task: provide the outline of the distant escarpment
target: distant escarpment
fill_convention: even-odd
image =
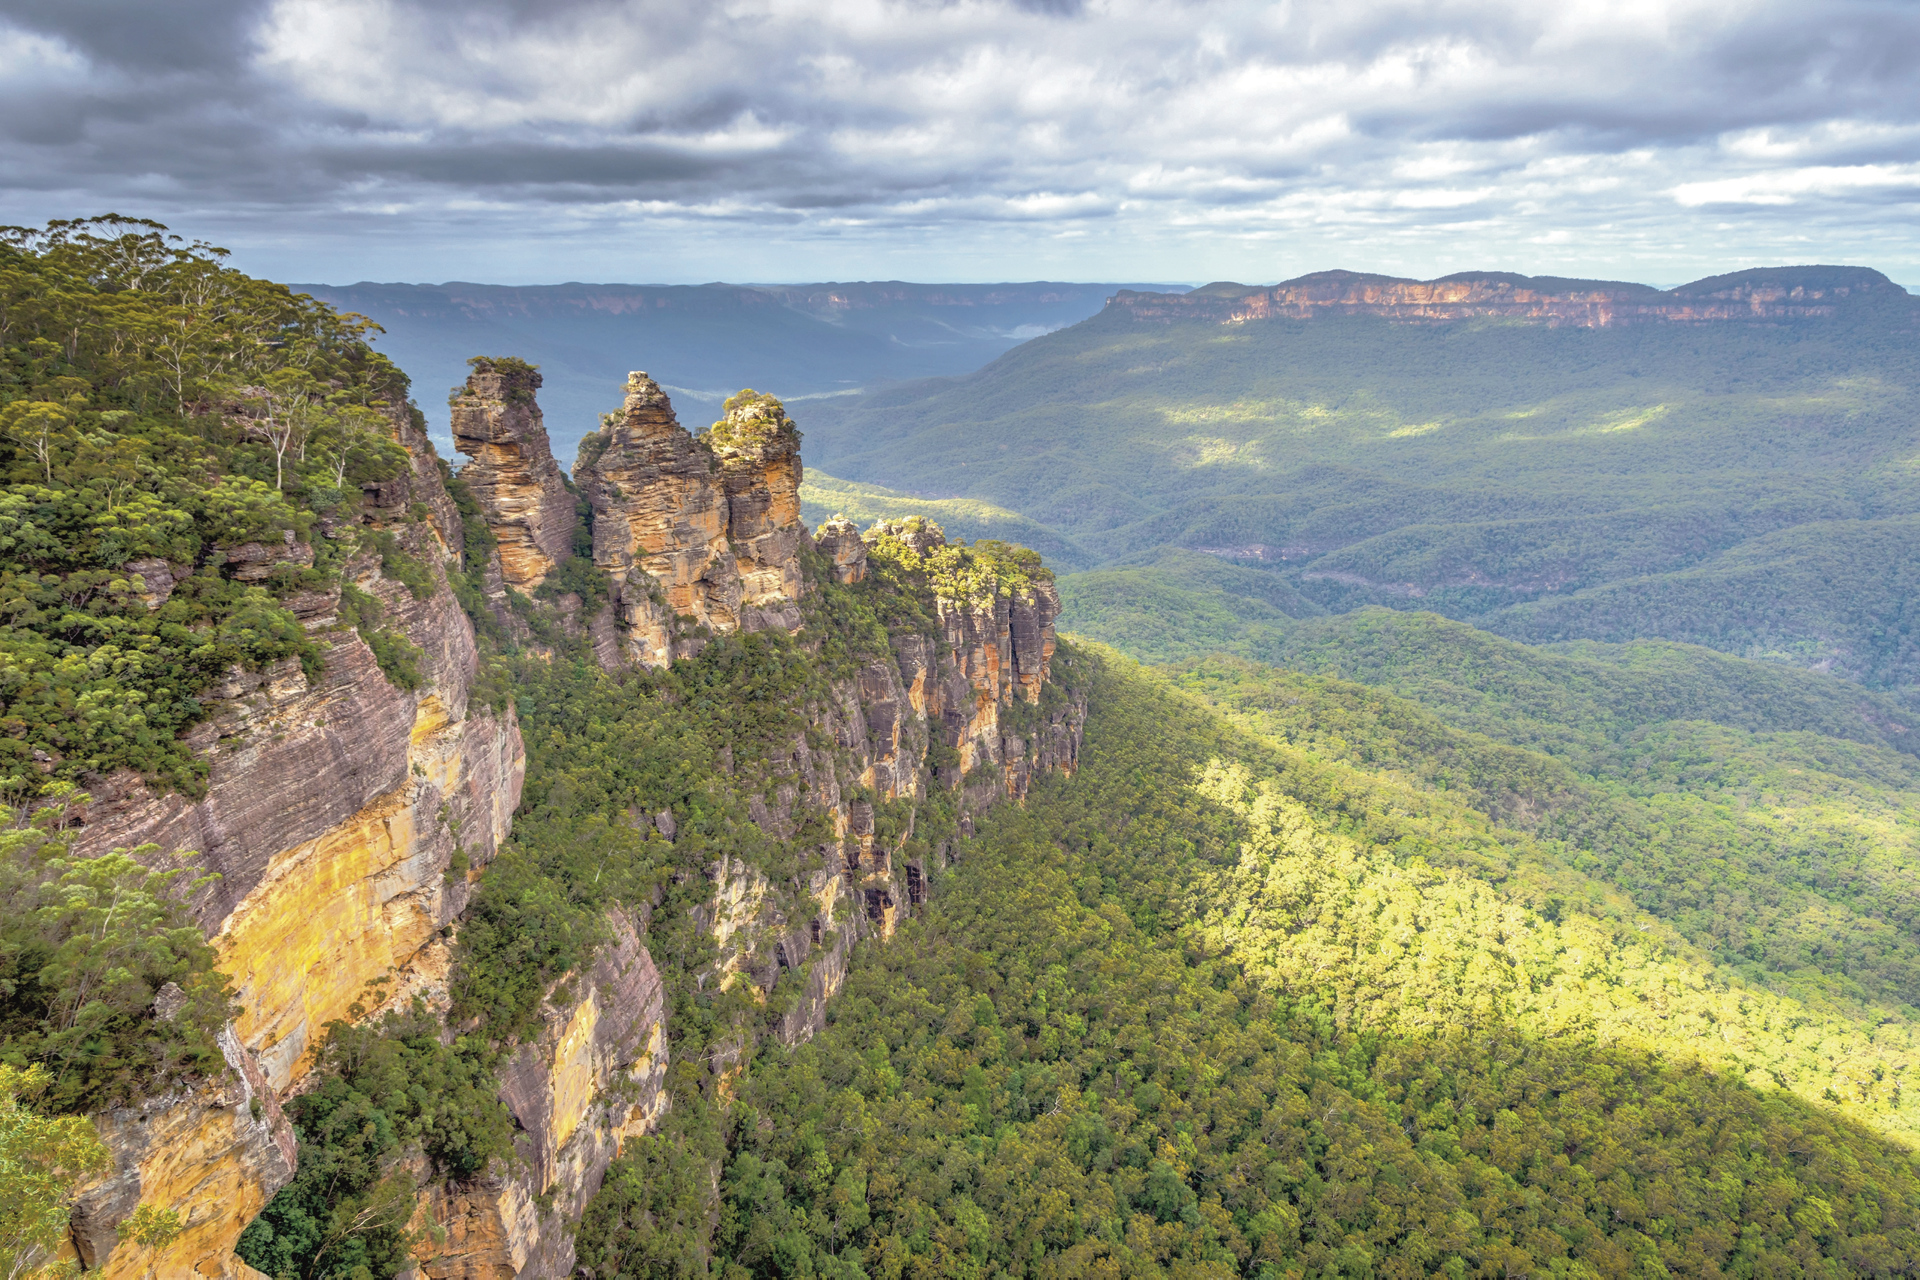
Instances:
[[[1778,323],[1831,317],[1866,306],[1897,324],[1912,325],[1920,315],[1920,303],[1880,273],[1866,268],[1812,266],[1756,269],[1703,279],[1668,291],[1634,283],[1527,276],[1495,272],[1469,272],[1423,281],[1339,270],[1313,273],[1268,288],[1219,282],[1179,295],[1122,290],[1109,300],[1108,311],[1155,323],[1188,320],[1226,324],[1280,318],[1303,319],[1335,315],[1367,315],[1405,322],[1437,323],[1480,317],[1533,320],[1557,326],[1599,327],[1650,322],[1756,321]]]

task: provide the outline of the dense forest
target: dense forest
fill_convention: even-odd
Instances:
[[[474,1184],[519,1161],[504,1073],[555,995],[580,984],[619,921],[633,921],[665,988],[666,1104],[569,1229],[588,1277],[1893,1275],[1920,1268],[1920,1036],[1914,866],[1920,851],[1920,742],[1899,692],[1905,631],[1886,632],[1858,681],[1676,642],[1530,644],[1427,612],[1353,606],[1300,579],[1177,546],[1064,580],[1068,607],[1133,653],[1063,640],[1052,670],[1090,709],[1076,770],[1035,778],[1025,803],[962,815],[948,754],[928,752],[926,798],[914,811],[870,796],[876,832],[929,871],[924,900],[891,938],[860,941],[817,1034],[782,1035],[810,971],[782,964],[768,986],[716,979],[715,864],[744,864],[794,916],[831,824],[805,811],[784,838],[754,813],[812,704],[905,638],[937,632],[936,597],[995,600],[1048,579],[1011,506],[916,498],[981,540],[918,552],[889,532],[868,539],[869,575],[847,583],[806,543],[801,630],[715,637],[670,667],[608,672],[575,619],[605,600],[588,529],[541,589],[489,604],[491,534],[472,493],[444,466],[464,545],[445,576],[478,637],[474,703],[516,715],[527,771],[509,839],[473,882],[437,1009],[373,985],[316,1042],[308,1075],[282,1101],[299,1146],[292,1176],[239,1240],[240,1258],[276,1280],[401,1275],[433,1241],[416,1211],[423,1187]],[[0,600],[0,791],[0,1267],[31,1275],[64,1238],[69,1191],[108,1159],[88,1116],[164,1097],[216,1072],[236,993],[186,907],[205,877],[143,849],[75,855],[85,790],[116,770],[183,798],[204,792],[207,766],[188,744],[224,673],[276,665],[317,678],[351,630],[395,689],[419,686],[424,659],[342,567],[365,562],[402,597],[440,582],[392,526],[356,514],[409,460],[398,433],[418,421],[405,376],[367,346],[368,323],[244,274],[154,225],[109,218],[9,233],[0,248]],[[1818,552],[1758,531],[1740,554],[1850,558],[1902,517],[1852,509]],[[130,1250],[164,1246],[191,1207],[143,1202],[119,1229]],[[293,610],[313,590],[341,591],[333,628],[310,632]],[[836,481],[818,489],[881,515],[899,493]],[[312,550],[262,575],[233,550],[262,543]],[[1864,457],[1898,432],[1871,404],[1857,413]],[[147,565],[193,565],[163,594]],[[1535,356],[1573,377],[1555,336]]]
[[[1602,879],[1472,806],[1486,790],[1551,791],[1551,763],[1439,725],[1405,702],[1351,685],[1219,662],[1160,677],[1097,651],[1078,658],[1096,690],[1082,771],[992,819],[903,938],[865,954],[825,1033],[798,1050],[768,1046],[735,1105],[713,1249],[728,1275],[1387,1275],[1892,1273],[1914,1265],[1920,1172],[1906,1143],[1911,1101],[1894,1096],[1912,1050],[1883,1012],[1825,1015],[1729,974]],[[628,1157],[582,1229],[603,1275],[707,1274],[705,1256],[681,1244],[706,1215],[707,1185],[670,1143],[652,1143]]]

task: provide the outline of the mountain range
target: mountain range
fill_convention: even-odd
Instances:
[[[1434,611],[1526,641],[1672,639],[1847,675],[1878,689],[1910,693],[1920,683],[1919,594],[1920,303],[1874,270],[1812,266],[1739,272],[1663,291],[1632,284],[1474,273],[1421,282],[1332,271],[1265,288],[1218,283],[1179,295],[1121,291],[1096,317],[1025,344],[974,373],[805,406],[815,510],[843,506],[874,515],[926,514],[969,532],[1026,542],[1077,573],[1063,580],[1067,625],[1157,658],[1223,648],[1270,656],[1290,620],[1373,605]]]
[[[293,287],[331,305],[368,316],[385,328],[374,345],[410,372],[424,392],[417,398],[444,447],[450,447],[441,397],[423,389],[462,384],[470,357],[479,353],[511,353],[541,366],[551,435],[562,459],[614,407],[604,388],[621,384],[631,369],[644,363],[681,402],[715,409],[728,396],[752,384],[794,401],[843,395],[902,380],[969,372],[1022,342],[1095,314],[1122,285],[1078,283],[934,284],[871,282],[782,285],[598,285],[506,286],[451,282],[437,285],[364,282],[345,286],[302,284]]]

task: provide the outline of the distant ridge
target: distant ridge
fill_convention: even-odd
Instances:
[[[1878,271],[1857,267],[1811,265],[1753,269],[1705,278],[1668,290],[1627,282],[1527,276],[1503,272],[1462,272],[1427,281],[1339,270],[1313,273],[1269,287],[1217,282],[1181,295],[1119,290],[1107,306],[1138,321],[1196,320],[1224,324],[1278,318],[1308,319],[1328,315],[1372,315],[1405,322],[1443,322],[1478,317],[1533,319],[1557,326],[1601,327],[1643,322],[1792,321],[1829,317],[1862,304],[1885,308],[1911,323],[1920,316],[1920,301]]]

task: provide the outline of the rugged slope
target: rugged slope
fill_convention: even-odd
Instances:
[[[699,1047],[712,1066],[681,1079],[690,1106],[763,1034],[802,1040],[821,1026],[855,940],[886,936],[916,911],[978,811],[1025,793],[1037,773],[1074,767],[1084,703],[1049,685],[1057,597],[1036,559],[1000,564],[945,542],[937,528],[822,531],[821,552],[798,519],[797,440],[777,400],[754,398],[699,440],[681,429],[658,386],[634,374],[627,412],[580,463],[597,563],[574,561],[562,576],[576,590],[514,605],[540,642],[506,658],[532,716],[533,828],[510,839],[516,867],[573,850],[581,836],[548,820],[555,775],[569,767],[569,740],[599,715],[646,718],[650,745],[694,732],[697,757],[676,746],[695,793],[637,786],[603,809],[624,834],[612,878],[636,889],[591,900],[573,920],[596,940],[504,1006],[487,998],[493,956],[539,940],[531,924],[499,929],[503,907],[481,879],[480,933],[454,947],[451,982],[397,984],[389,1009],[418,993],[466,1035],[491,1041],[498,1097],[511,1121],[511,1152],[463,1173],[426,1149],[396,1148],[419,1192],[407,1231],[387,1226],[430,1277],[571,1275],[576,1222],[624,1143],[659,1127],[671,1108],[670,1064]],[[777,986],[783,994],[779,1018],[723,1021],[697,1033],[678,1024],[674,1004],[705,988],[763,1006]],[[526,503],[507,485],[463,493],[498,545],[521,533]],[[758,653],[796,695],[760,712],[727,664]],[[242,1249],[252,1258],[275,1257],[297,1223],[294,1202],[275,1202]],[[683,678],[740,707],[739,718],[702,723],[690,706],[662,696]],[[821,609],[852,609],[867,619],[865,634],[823,640]],[[529,475],[544,473],[543,442],[523,431],[514,444]],[[600,608],[623,619],[617,647],[601,644],[603,614],[582,612],[596,584]],[[610,867],[602,861],[585,887],[550,872],[540,882],[572,895],[591,891]],[[655,960],[660,937],[698,940],[690,957]],[[481,368],[461,399],[482,401],[493,372]],[[655,606],[650,629],[631,625],[634,600]],[[780,717],[769,738],[753,734],[761,715]],[[903,619],[890,630],[874,610]],[[351,1082],[352,1067],[324,1060]]]
[[[902,515],[929,498],[1032,522],[1079,553],[1087,569],[1127,571],[1128,580],[1089,579],[1087,597],[1114,589],[1165,592],[1170,608],[1213,606],[1181,595],[1193,578],[1164,560],[1176,548],[1268,571],[1317,611],[1373,605],[1434,610],[1524,639],[1669,637],[1835,671],[1883,690],[1908,689],[1917,677],[1905,605],[1914,562],[1901,522],[1914,512],[1916,302],[1865,268],[1795,267],[1736,273],[1661,292],[1640,286],[1472,273],[1427,283],[1331,272],[1268,288],[1218,284],[1183,295],[1117,294],[1100,316],[1028,344],[972,375],[807,406],[803,415],[817,465],[863,490],[863,510]]]
[[[0,237],[0,297],[11,320],[0,349],[0,536],[6,817],[0,852],[0,1043],[11,1117],[39,1108],[102,1138],[101,1168],[72,1185],[71,1203],[31,1204],[35,1238],[8,1265],[59,1255],[103,1276],[419,1274],[436,1277],[572,1275],[575,1224],[621,1147],[664,1126],[711,1123],[757,1040],[815,1033],[856,938],[885,938],[916,912],[979,814],[1076,762],[1085,702],[1055,678],[1052,577],[1029,552],[950,545],[935,526],[824,530],[819,547],[800,521],[798,436],[778,399],[747,394],[697,440],[643,374],[576,491],[549,451],[534,368],[509,357],[479,359],[453,402],[473,465],[459,478],[434,452],[403,375],[366,346],[368,328],[149,227],[104,218]]]
[[[1222,662],[1165,679],[1115,657],[1086,656],[1092,710],[1080,772],[993,816],[906,945],[862,955],[834,1024],[797,1053],[768,1047],[742,1091],[756,1119],[737,1133],[719,1195],[714,1256],[749,1272],[1086,1275],[1467,1274],[1870,1274],[1909,1268],[1920,1252],[1920,1188],[1909,1144],[1919,1115],[1901,1081],[1915,1059],[1910,1009],[1813,1007],[1724,971],[1597,868],[1486,810],[1510,786],[1548,807],[1572,801],[1553,762],[1447,730],[1406,702],[1339,682]],[[596,1257],[657,1258],[635,1178],[618,1226],[596,1220]]]
[[[449,960],[448,932],[470,900],[470,878],[450,873],[456,854],[475,877],[498,849],[518,800],[526,760],[512,708],[491,709],[473,697],[479,662],[472,625],[447,586],[447,568],[458,568],[459,527],[408,518],[416,502],[429,512],[453,509],[424,434],[401,414],[392,428],[414,463],[402,484],[375,492],[359,523],[366,534],[386,533],[430,575],[417,591],[382,574],[382,553],[372,544],[345,562],[337,585],[299,597],[297,612],[310,633],[329,642],[324,676],[313,684],[291,658],[257,672],[235,671],[189,742],[210,766],[205,795],[154,794],[130,771],[100,780],[73,844],[79,857],[149,843],[158,859],[189,849],[220,879],[195,898],[192,914],[213,943],[241,1010],[224,1043],[234,1077],[181,1100],[163,1100],[103,1118],[120,1171],[77,1204],[81,1259],[109,1274],[133,1274],[108,1257],[117,1221],[142,1201],[185,1207],[187,1231],[169,1249],[128,1261],[156,1275],[234,1273],[233,1241],[293,1170],[294,1142],[278,1103],[299,1085],[328,1021],[348,1016],[369,982],[384,978],[406,991],[442,985]],[[388,625],[421,651],[421,682],[410,690],[394,685],[363,638],[340,622],[345,589],[380,600]],[[275,553],[287,558],[308,550],[295,544]]]

